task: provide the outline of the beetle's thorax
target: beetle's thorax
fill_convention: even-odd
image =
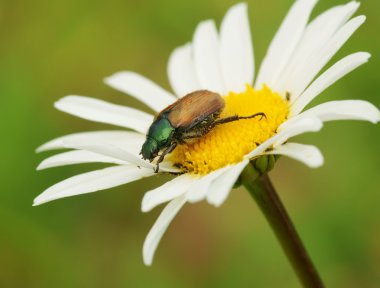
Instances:
[[[153,122],[149,129],[148,133],[147,138],[149,137],[155,140],[159,146],[163,146],[163,147],[171,142],[173,134],[175,129],[167,117],[167,113],[163,114]]]

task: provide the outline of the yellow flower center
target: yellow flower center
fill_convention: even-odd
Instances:
[[[241,93],[230,92],[225,98],[225,107],[220,115],[220,119],[234,115],[245,116],[249,116],[259,112],[265,113],[266,117],[257,117],[250,119],[241,120],[219,125],[214,128],[207,134],[197,139],[191,143],[177,146],[171,155],[171,161],[176,165],[182,168],[185,172],[193,174],[206,174],[230,164],[239,163],[243,158],[247,154],[253,150],[259,145],[274,135],[279,125],[285,121],[289,112],[289,107],[288,102],[265,86],[262,90],[256,91],[251,86],[247,85],[246,91]]]

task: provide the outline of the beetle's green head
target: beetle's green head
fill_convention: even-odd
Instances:
[[[142,147],[140,154],[141,154],[143,159],[146,160],[148,159],[151,163],[158,154],[159,150],[157,141],[153,138],[149,137],[148,136]]]
[[[172,136],[175,129],[174,128],[166,117],[165,115],[164,115],[154,121],[150,127],[147,135],[146,140],[143,145],[140,153],[145,160],[148,159],[151,163],[158,154],[160,150],[166,147],[170,144],[172,140]]]

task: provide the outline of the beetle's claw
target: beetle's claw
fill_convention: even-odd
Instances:
[[[262,113],[260,114],[261,116],[260,120],[264,119],[263,118],[267,119],[267,117],[265,113]]]

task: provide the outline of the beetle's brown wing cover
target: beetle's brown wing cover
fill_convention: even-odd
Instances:
[[[223,109],[225,104],[223,98],[219,94],[205,90],[199,90],[191,93],[185,96],[164,110],[163,112],[167,111],[168,118],[174,128],[189,128],[194,126],[203,120],[207,117]]]

